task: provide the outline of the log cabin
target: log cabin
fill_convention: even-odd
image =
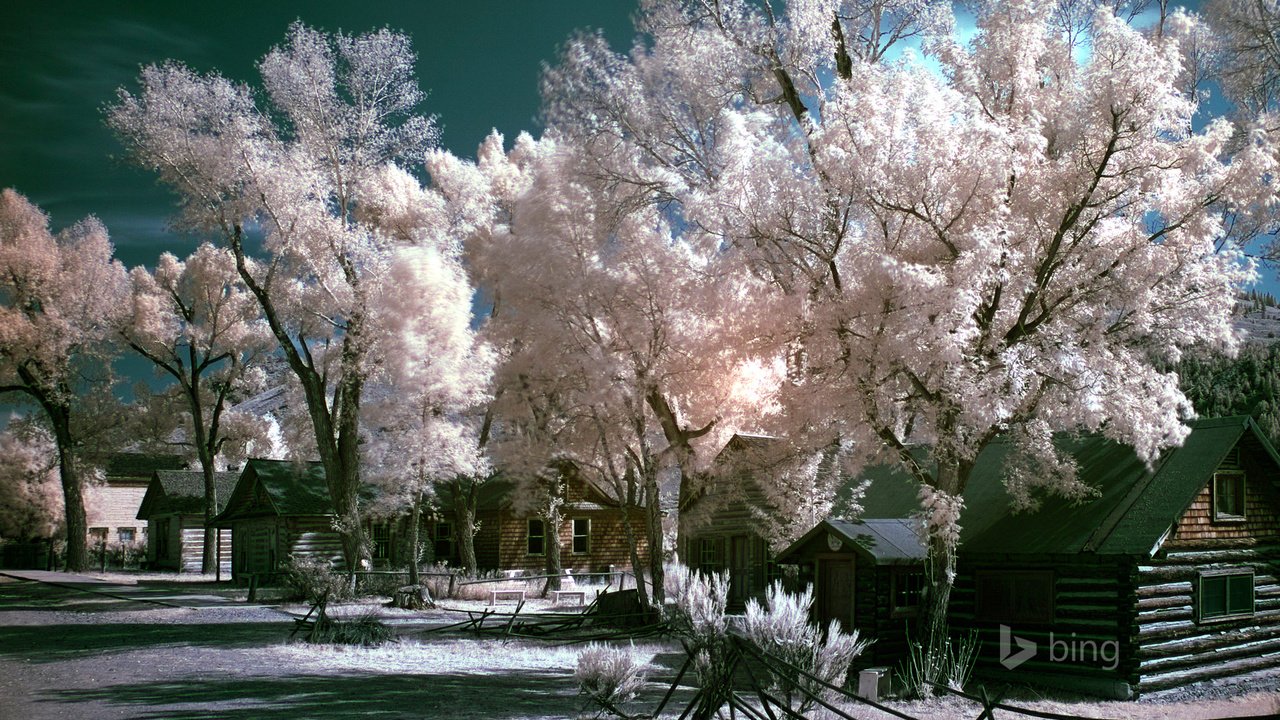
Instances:
[[[712,469],[695,496],[686,500],[680,514],[680,540],[679,555],[688,567],[705,572],[729,572],[730,586],[727,608],[732,612],[742,612],[748,599],[762,600],[766,586],[777,576],[770,548],[758,521],[761,516],[776,515],[781,511],[770,503],[761,484],[773,462],[772,449],[779,441],[767,436],[739,433],[732,436],[713,461]]]
[[[236,581],[246,581],[248,574],[274,575],[291,554],[325,559],[335,569],[345,568],[340,539],[333,527],[334,516],[321,464],[250,459],[240,475],[215,526],[231,529],[231,572]],[[560,541],[562,569],[580,572],[605,572],[630,566],[629,547],[625,538],[624,514],[620,506],[588,481],[575,474],[566,486],[557,535]],[[545,570],[548,544],[551,540],[545,520],[513,503],[514,482],[496,479],[484,484],[476,514],[478,528],[475,544],[479,569],[539,573]],[[409,536],[404,519],[366,518],[374,570],[404,568],[410,556],[405,540]],[[419,542],[432,548],[427,560],[457,565],[457,523],[448,509],[424,515]],[[631,518],[636,532],[644,533],[639,516]],[[641,561],[647,560],[647,547],[640,536]],[[373,497],[372,488],[361,495],[367,500]],[[449,498],[443,497],[442,507],[450,508]]]
[[[1150,466],[1129,448],[1099,435],[1060,437],[1060,447],[1076,459],[1079,475],[1095,492],[1078,504],[1056,497],[1042,498],[1038,510],[1016,512],[1004,485],[1004,466],[1012,447],[998,440],[979,456],[965,493],[956,578],[948,617],[955,635],[975,634],[978,640],[977,674],[1009,681],[1058,686],[1110,697],[1127,698],[1192,682],[1280,666],[1280,457],[1251,418],[1235,417],[1196,421],[1182,446],[1171,449]],[[874,636],[882,647],[868,659],[893,665],[911,625],[893,631],[894,616],[909,617],[925,583],[911,577],[911,563],[886,569],[857,525],[828,519],[779,555],[779,562],[793,563],[815,584],[815,620],[836,620]],[[861,526],[874,528],[885,519],[909,520],[917,510],[916,486],[893,468],[872,468]]]
[[[147,528],[147,563],[151,568],[174,570],[180,572],[200,572],[202,568],[205,520],[205,493],[203,472],[199,470],[157,470],[153,474],[137,513],[137,519],[145,523]],[[218,472],[213,476],[218,509],[224,508],[238,478],[236,472]],[[223,572],[231,573],[232,535],[231,530],[218,530],[220,547],[218,554]]]
[[[249,459],[240,474],[222,512],[214,520],[214,526],[231,530],[231,574],[236,582],[248,582],[250,575],[257,575],[266,580],[278,572],[289,557],[296,555],[322,559],[336,569],[346,568],[340,536],[334,528],[334,514],[328,492],[323,466],[319,462],[303,463],[290,461]]]

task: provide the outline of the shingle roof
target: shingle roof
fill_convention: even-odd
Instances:
[[[266,510],[277,516],[332,515],[334,511],[329,497],[324,468],[320,462],[306,463],[259,459],[250,459],[246,463],[222,514],[215,519],[215,524],[223,524],[234,519]],[[267,498],[267,508],[261,505],[253,506],[251,502],[259,486]]]
[[[838,519],[827,519],[811,530],[778,555],[777,563],[790,563],[790,556],[800,552],[822,534],[834,535],[844,541],[845,546],[866,557],[872,558],[876,564],[884,565],[919,564],[924,558],[927,551],[922,541],[920,522],[913,519],[869,519],[857,522]]]
[[[185,462],[181,456],[141,453],[113,453],[107,458],[105,473],[108,479],[130,479],[149,480],[155,471],[164,469],[171,470],[181,469],[185,466]]]
[[[136,517],[144,520],[156,514],[202,514],[204,506],[204,478],[201,470],[156,470],[153,475]],[[213,474],[218,508],[225,508],[238,478],[238,472],[220,472]]]
[[[1280,459],[1250,417],[1242,416],[1198,421],[1191,424],[1192,431],[1182,446],[1167,451],[1151,470],[1130,448],[1098,435],[1060,436],[1059,446],[1077,460],[1079,477],[1100,493],[1078,505],[1057,497],[1044,498],[1038,511],[1015,513],[1004,483],[1003,468],[1012,446],[996,440],[979,456],[964,495],[961,536],[961,553],[1043,554],[1093,552],[1105,554],[1148,555],[1205,484],[1229,451],[1250,432],[1279,467]],[[864,474],[873,480],[862,502],[864,518],[906,518],[918,511],[917,485],[895,466],[871,468]]]

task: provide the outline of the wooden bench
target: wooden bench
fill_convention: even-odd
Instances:
[[[514,602],[522,604],[525,600],[525,590],[490,590],[491,595],[489,605],[496,605],[500,599]]]
[[[580,607],[585,606],[586,591],[582,590],[552,590],[551,592],[555,605],[565,605],[567,600],[574,600],[573,604]]]

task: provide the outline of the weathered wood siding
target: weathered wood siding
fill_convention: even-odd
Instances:
[[[198,573],[202,571],[203,561],[204,529],[202,516],[181,516],[181,571]],[[232,552],[231,530],[224,528],[221,532],[221,564],[223,573],[230,573]]]
[[[741,612],[749,599],[763,600],[765,590],[772,577],[773,555],[766,540],[755,531],[760,521],[757,515],[765,505],[765,498],[753,481],[735,475],[711,487],[690,520],[684,520],[683,547],[679,548],[682,560],[689,568],[707,571],[729,571],[731,582],[730,611]],[[706,554],[702,552],[704,543],[713,543],[714,550]]]
[[[109,546],[120,543],[119,528],[135,528],[135,543],[141,543],[143,539],[142,534],[147,529],[147,523],[136,518],[147,489],[147,481],[120,481],[112,479],[105,484],[91,487],[85,492],[87,528],[103,527],[107,529],[106,541]],[[91,546],[94,540],[91,535],[90,540]]]
[[[1239,459],[1231,455],[1218,467],[1218,472],[1242,472],[1245,476],[1245,519],[1214,521],[1212,502],[1212,481],[1206,483],[1182,517],[1178,519],[1173,532],[1161,547],[1170,550],[1280,543],[1280,505],[1277,501],[1278,487],[1274,468],[1264,461],[1265,455],[1256,438],[1249,434],[1239,445]]]
[[[1133,567],[1137,596],[1131,628],[1135,658],[1131,676],[1141,693],[1205,679],[1242,673],[1259,668],[1280,666],[1280,503],[1280,480],[1274,465],[1257,439],[1249,434],[1218,468],[1218,472],[1243,472],[1245,476],[1245,518],[1214,520],[1212,501],[1212,479],[1208,480],[1152,559]],[[1246,617],[1198,619],[1198,582],[1203,573],[1252,570],[1254,578],[1254,613]]]
[[[613,509],[571,511],[562,521],[558,529],[562,568],[580,572],[607,572],[612,565],[618,568],[630,568],[631,560],[622,511]],[[528,515],[518,515],[505,508],[493,518],[497,532],[485,537],[486,544],[493,543],[496,556],[495,568],[505,570],[523,570],[536,574],[546,569],[546,555],[528,555],[527,533]],[[573,518],[588,518],[591,522],[589,553],[578,554],[572,552]],[[642,562],[647,561],[648,553],[642,519],[637,512],[632,519],[632,527],[639,544],[639,554]],[[479,535],[477,541],[478,564],[482,550]],[[551,542],[553,538],[548,536],[545,542]]]
[[[328,516],[300,516],[284,518],[282,522],[286,532],[279,535],[282,540],[281,551],[278,557],[278,562],[283,563],[290,555],[316,558],[328,561],[333,569],[345,569],[345,565],[340,534],[332,528],[332,519]]]
[[[165,514],[152,516],[148,522],[148,560],[154,568],[199,573],[202,569],[203,537],[203,517],[192,515]],[[223,529],[221,538],[222,552],[222,571],[229,574],[232,570],[233,545],[231,529]],[[167,529],[167,552],[163,557],[158,553],[160,529],[163,524]]]

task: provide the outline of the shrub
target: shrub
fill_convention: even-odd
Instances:
[[[674,602],[665,608],[667,620],[673,632],[687,641],[688,646],[695,659],[695,667],[702,687],[726,687],[729,672],[727,621],[725,614],[729,588],[729,576],[727,572],[704,574],[677,563],[670,566],[668,576],[673,591],[670,597]]]
[[[586,697],[588,703],[597,705],[601,711],[621,717],[630,717],[620,707],[635,698],[647,680],[646,664],[639,661],[632,648],[617,648],[602,644],[592,643],[579,655],[575,675],[580,694]]]
[[[935,684],[943,685],[954,690],[962,690],[971,678],[979,647],[977,631],[954,642],[948,637],[939,649],[935,650],[918,641],[910,642],[908,658],[903,662],[900,672],[902,694],[908,697],[927,697],[935,693]]]
[[[307,641],[314,643],[356,645],[369,647],[383,644],[391,640],[393,635],[390,627],[385,624],[373,613],[366,613],[349,620],[339,620],[329,619],[325,622],[319,622]]]
[[[346,576],[334,573],[327,561],[307,556],[290,555],[283,566],[284,579],[289,593],[289,598],[314,603],[326,595],[330,601],[345,599],[350,594]]]
[[[798,671],[804,671],[831,685],[844,686],[851,662],[873,642],[861,639],[856,629],[851,633],[844,632],[837,621],[832,621],[827,630],[825,641],[819,627],[808,620],[813,599],[811,586],[796,594],[788,593],[780,582],[775,582],[766,591],[766,607],[753,599],[747,605],[743,630],[748,640],[761,650],[797,669],[785,667],[769,671],[773,682],[792,708],[803,714],[813,703],[813,695],[827,696],[830,692]]]

